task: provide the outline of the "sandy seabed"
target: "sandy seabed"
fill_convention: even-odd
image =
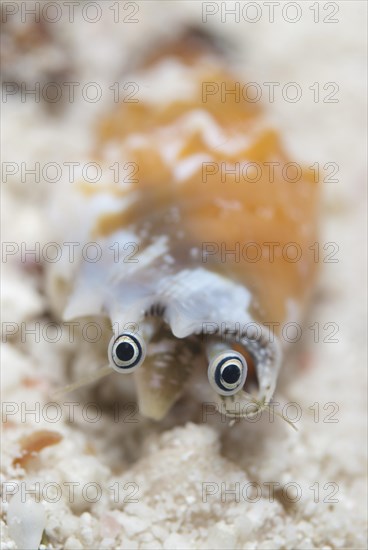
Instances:
[[[60,403],[74,403],[51,410],[52,392],[79,377],[88,361],[96,365],[96,348],[76,339],[71,345],[66,335],[54,343],[42,336],[43,327],[54,321],[44,289],[44,266],[22,263],[16,253],[2,264],[2,395],[5,417],[2,433],[2,475],[3,491],[2,548],[18,548],[6,520],[12,515],[11,492],[38,489],[42,492],[44,515],[31,503],[25,513],[27,532],[19,543],[30,549],[43,531],[41,548],[64,548],[181,549],[366,548],[366,251],[366,190],[365,131],[366,109],[365,26],[367,6],[365,2],[340,2],[336,24],[314,23],[309,2],[300,2],[304,16],[294,25],[276,15],[272,25],[264,14],[256,24],[210,16],[206,27],[237,44],[234,62],[244,82],[299,82],[304,94],[300,101],[292,104],[276,94],[274,102],[264,101],[270,122],[279,128],[293,157],[306,164],[335,162],[339,168],[336,182],[323,182],[320,243],[337,243],[337,263],[321,263],[321,273],[306,325],[334,323],[339,328],[333,342],[314,342],[314,332],[308,329],[284,367],[275,400],[283,404],[293,402],[302,413],[295,432],[279,418],[264,418],[254,423],[243,421],[230,428],[221,416],[209,415],[203,419],[199,388],[194,384],[162,423],[155,423],[140,417],[134,406],[134,388],[117,388],[110,379],[61,398]],[[4,78],[9,81],[41,82],[57,73],[59,79],[99,83],[104,91],[122,76],[133,52],[140,52],[143,41],[176,34],[184,24],[197,24],[202,20],[201,2],[141,2],[136,25],[116,25],[107,11],[97,24],[62,22],[54,26],[50,45],[21,54],[17,52]],[[89,157],[95,120],[109,107],[109,99],[86,105],[81,99],[52,107],[44,101],[21,101],[17,93],[2,104],[4,134],[3,162],[22,163],[80,161]],[[2,241],[29,247],[52,240],[47,211],[56,186],[48,182],[31,183],[18,172],[2,181]],[[21,443],[34,432],[44,430],[58,433],[56,441],[30,460],[19,460]],[[338,83],[338,103],[314,102],[310,86],[319,82],[322,95],[332,90],[322,88],[328,82]],[[29,335],[22,339],[22,323],[29,328],[39,322],[41,337]],[[100,404],[97,418],[91,402]],[[19,328],[9,337],[10,323]]]

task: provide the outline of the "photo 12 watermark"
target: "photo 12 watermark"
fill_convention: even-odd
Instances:
[[[98,184],[99,182],[108,180],[112,184],[130,184],[139,182],[139,165],[135,162],[128,161],[124,162],[116,161],[110,165],[103,164],[93,161],[88,162],[68,161],[61,163],[50,161],[43,163],[36,161],[32,163],[8,161],[4,161],[1,165],[1,177],[2,183],[6,184],[16,178],[18,182],[24,183],[35,184],[41,183],[52,184],[60,183],[67,184]]]
[[[274,81],[256,82],[254,81],[246,83],[242,82],[210,81],[202,82],[202,102],[205,104],[214,99],[223,103],[229,102],[242,103],[257,103],[261,101],[265,101],[269,103],[281,102],[292,103],[298,103],[304,100],[311,100],[315,103],[339,103],[339,97],[340,87],[338,83],[333,81],[325,82],[321,82],[315,81],[308,84],[304,84],[294,81],[286,82]]]
[[[265,481],[261,483],[252,481],[242,483],[238,482],[233,483],[206,481],[202,483],[202,502],[207,503],[213,500],[220,500],[222,503],[239,502],[256,503],[263,499],[271,503],[281,499],[284,503],[295,504],[304,498],[307,499],[313,498],[314,503],[336,504],[340,501],[337,496],[339,492],[339,485],[335,482],[330,481],[324,483],[316,482],[307,487],[295,481],[290,481],[286,483],[281,483],[277,481]]]
[[[295,344],[301,341],[304,335],[313,336],[313,343],[336,344],[340,342],[340,325],[333,321],[315,322],[306,326],[293,321],[289,321],[282,324],[278,321],[264,320],[262,324],[252,321],[245,323],[235,322],[231,323],[206,321],[202,322],[201,331],[197,336],[200,341],[205,341],[213,336],[222,341],[227,342],[230,334],[235,342],[240,344],[245,340],[249,342],[267,341],[271,344],[275,342],[276,335],[281,342],[288,344]],[[97,320],[83,321],[65,321],[59,322],[42,320],[42,322],[37,320],[18,323],[11,321],[1,321],[1,341],[5,343],[15,341],[22,343],[30,343],[37,344],[41,343],[54,344],[60,342],[72,344],[83,341],[93,345],[101,342],[105,342],[107,325]],[[108,329],[109,333],[120,334],[127,332],[134,334],[140,334],[140,326],[137,322],[120,323],[115,321]],[[265,338],[264,331],[265,326],[268,330]]]
[[[219,242],[202,242],[201,249],[201,261],[205,264],[215,261],[221,263],[234,263],[238,264],[244,262],[251,264],[255,264],[260,262],[273,264],[281,259],[285,262],[293,264],[300,262],[311,261],[316,264],[320,263],[333,264],[339,263],[339,258],[340,246],[335,242],[324,242],[326,243],[315,242],[306,247],[295,241],[286,242],[282,243],[278,241],[264,241],[260,242],[254,241],[229,243],[223,241]]]
[[[101,101],[110,100],[116,103],[139,103],[139,95],[140,87],[138,83],[133,81],[123,82],[116,82],[109,84],[92,81],[88,82],[68,81],[25,82],[6,81],[2,83],[2,103],[8,103],[17,99],[22,103],[41,103],[41,101],[54,104],[61,103],[67,103],[71,104],[77,102],[80,106],[82,103],[91,104],[95,104]]]
[[[1,19],[3,23],[15,21],[25,24],[40,23],[53,25],[60,22],[72,24],[76,24],[85,23],[93,25],[105,20],[111,22],[118,24],[136,24],[140,22],[140,2],[130,1],[123,2],[118,0],[112,1],[97,2],[89,1],[53,1],[55,2],[26,0],[26,1],[11,2],[7,1],[1,3]]]
[[[83,482],[69,480],[60,482],[50,481],[46,482],[10,481],[3,482],[1,485],[1,499],[2,503],[6,503],[9,499],[15,495],[20,496],[20,501],[25,504],[30,497],[36,502],[56,503],[63,501],[73,505],[77,500],[81,500],[89,504],[93,504],[102,500],[105,495],[113,504],[135,504],[139,503],[139,494],[140,490],[139,485],[134,481],[123,482],[116,481],[108,486],[95,481]]]
[[[60,422],[70,424],[96,424],[107,421],[113,424],[137,424],[141,419],[138,404],[134,401],[120,402],[122,401],[113,401],[108,409],[104,408],[101,403],[90,401],[83,403],[77,401],[65,400],[61,403],[56,401],[42,402],[38,401],[31,403],[23,401],[19,402],[11,401],[3,401],[1,405],[2,422],[5,424],[11,421],[20,424],[31,424],[36,426],[38,424],[54,426]]]
[[[338,183],[339,179],[335,176],[339,173],[339,165],[332,161],[323,163],[315,162],[309,166],[304,166],[297,162],[293,161],[282,163],[278,161],[264,161],[262,162],[245,160],[232,163],[228,161],[217,162],[211,161],[202,162],[202,183],[207,183],[210,185],[219,181],[225,184],[248,184],[262,182],[277,185],[290,183],[295,184],[306,179],[314,181],[314,183]]]
[[[335,24],[340,22],[340,6],[338,2],[311,1],[306,0],[301,2],[290,1],[224,1],[220,2],[214,1],[210,1],[202,2],[202,23],[212,22],[221,23],[254,24],[260,22],[267,22],[273,24],[282,23],[295,24],[307,20],[316,23]]]
[[[142,419],[137,401],[112,401],[107,409],[101,403],[93,401],[83,403],[79,401],[62,400],[62,402],[54,401],[42,402],[38,401],[31,403],[24,401],[3,401],[1,405],[2,424],[10,423],[54,426],[59,423],[76,424],[96,424],[107,421],[112,424],[138,424]],[[273,399],[264,408],[254,411],[254,403],[245,403],[238,401],[229,404],[207,401],[200,403],[201,423],[205,424],[216,418],[223,424],[229,424],[229,411],[234,417],[235,421],[231,420],[232,424],[246,421],[254,424],[262,420],[272,424],[281,417],[296,426],[306,419],[312,420],[314,424],[337,424],[340,420],[340,408],[337,402],[315,402],[310,405],[304,403],[303,405],[295,401],[281,403]]]
[[[299,404],[295,401],[283,403],[274,400],[267,403],[262,407],[255,408],[255,402],[244,402],[235,400],[233,403],[204,402],[201,407],[201,420],[204,424],[210,421],[214,418],[219,418],[220,422],[224,424],[229,424],[229,414],[230,416],[232,425],[245,421],[254,424],[263,421],[273,424],[278,418],[282,418],[297,428],[299,423],[303,423],[303,419],[312,418],[314,423],[333,424],[339,423],[339,416],[340,408],[337,402],[329,402],[323,403],[315,402],[309,406]]]

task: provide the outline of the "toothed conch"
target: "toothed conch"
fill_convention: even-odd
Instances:
[[[133,373],[141,414],[160,420],[180,397],[195,368],[208,368],[209,383],[216,403],[221,403],[230,418],[236,417],[234,404],[253,403],[255,412],[270,402],[274,393],[285,346],[282,336],[285,323],[300,322],[313,283],[316,267],[310,248],[316,240],[317,184],[309,171],[302,170],[297,179],[298,166],[290,160],[276,131],[267,126],[259,103],[247,100],[239,92],[239,82],[230,72],[227,61],[211,47],[193,47],[189,37],[164,48],[125,79],[129,84],[125,97],[99,122],[90,162],[102,168],[99,181],[82,181],[64,188],[58,207],[59,225],[64,228],[63,242],[89,243],[78,261],[54,264],[53,292],[56,297],[67,296],[63,316],[66,321],[87,316],[104,316],[111,322],[111,340],[107,350],[108,365],[87,377],[87,381],[98,379],[109,373]]]

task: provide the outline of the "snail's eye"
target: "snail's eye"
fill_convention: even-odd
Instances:
[[[144,340],[136,334],[127,333],[123,333],[110,342],[109,351],[109,360],[112,368],[118,372],[122,373],[130,373],[140,366],[144,360],[146,350]]]
[[[239,353],[229,350],[214,357],[209,364],[208,373],[209,381],[214,390],[221,395],[232,395],[238,392],[242,387],[244,385],[247,374],[247,363],[243,356]]]

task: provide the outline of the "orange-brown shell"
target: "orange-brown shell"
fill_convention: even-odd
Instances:
[[[251,357],[258,384],[256,399],[260,406],[270,401],[275,390],[282,354],[279,338],[271,339],[267,327],[270,322],[278,333],[283,324],[301,317],[316,270],[312,247],[316,239],[318,186],[311,172],[301,168],[301,176],[292,181],[293,169],[285,175],[285,167],[294,160],[287,155],[278,132],[267,126],[261,106],[231,93],[223,95],[219,90],[239,90],[239,84],[226,68],[224,60],[210,52],[189,50],[181,42],[178,49],[170,48],[127,78],[139,92],[134,98],[117,104],[99,125],[94,156],[108,175],[100,184],[80,184],[74,218],[85,237],[100,244],[105,253],[98,263],[82,262],[78,273],[68,275],[73,290],[64,313],[67,320],[86,315],[103,315],[109,319],[117,338],[120,326],[137,323],[142,334],[155,316],[153,333],[146,358],[135,374],[139,406],[145,416],[161,419],[178,398],[198,361],[203,365],[211,339],[223,338],[229,348]],[[123,246],[134,241],[140,249],[134,263],[114,262],[110,252],[116,243]],[[236,335],[232,325],[250,322],[261,323],[261,334],[254,340],[242,329]],[[227,333],[206,331],[205,323],[231,326]],[[256,179],[251,170],[243,172],[250,162],[260,170]],[[248,398],[240,390],[236,399]],[[231,395],[227,404],[235,404]]]
[[[195,262],[203,267],[222,273],[243,284],[252,294],[251,314],[257,321],[282,323],[288,320],[290,305],[303,306],[314,276],[315,268],[311,246],[316,241],[316,213],[318,190],[311,173],[302,168],[302,175],[298,181],[290,181],[295,173],[291,167],[287,181],[282,174],[286,164],[293,161],[286,153],[279,134],[266,126],[260,106],[230,94],[223,98],[220,93],[203,97],[203,83],[224,84],[228,90],[236,88],[236,80],[224,69],[204,58],[185,60],[193,70],[196,92],[190,97],[159,104],[143,101],[119,104],[100,126],[96,158],[109,146],[120,147],[124,157],[137,167],[136,181],[122,189],[115,185],[111,188],[118,194],[137,192],[139,198],[130,208],[120,213],[108,214],[99,218],[94,229],[94,236],[106,236],[119,228],[139,223],[148,227],[150,236],[166,234],[172,237],[171,255],[179,262],[188,267]],[[225,137],[225,143],[209,144],[202,130],[203,123],[193,125],[182,123],[188,115],[212,121]],[[203,155],[211,164],[210,168],[201,162],[188,176],[178,180],[175,169],[181,163],[195,155]],[[262,176],[256,181],[251,181],[254,176],[244,177],[229,173],[236,163],[240,163],[240,169],[249,162],[258,163]],[[163,140],[170,142],[171,136],[182,140],[171,164],[166,161],[163,149]],[[245,138],[247,142],[241,149],[225,145],[239,138]],[[203,259],[203,252],[208,245],[203,243],[211,243],[218,252]],[[296,243],[301,258],[292,261],[297,250],[293,245],[286,248],[289,243]],[[265,163],[273,163],[274,179],[270,178],[270,165]],[[258,261],[252,261],[260,249],[263,253]],[[193,247],[201,252],[192,260]],[[129,138],[139,135],[139,145]],[[167,214],[174,208],[177,213],[174,217]],[[246,249],[248,243],[257,244]],[[179,228],[181,237],[175,236]],[[275,258],[270,257],[271,248]]]

